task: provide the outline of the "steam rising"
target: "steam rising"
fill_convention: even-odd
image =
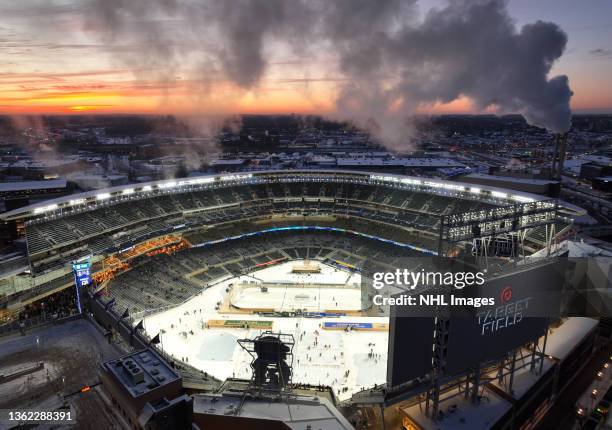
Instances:
[[[205,2],[182,0],[93,0],[93,8],[88,8],[88,24],[107,40],[134,42],[143,48],[136,53],[117,50],[116,57],[136,70],[149,70],[168,80],[176,79],[186,61],[197,61],[199,81],[228,80],[239,90],[257,89],[263,80],[274,52],[281,49],[308,62],[321,51],[335,59],[330,66],[339,74],[334,116],[379,130],[388,142],[396,144],[406,137],[408,118],[420,108],[467,97],[478,110],[489,109],[499,113],[521,113],[530,124],[556,132],[566,132],[571,124],[570,99],[572,95],[566,76],[549,77],[550,69],[566,48],[567,36],[556,24],[539,21],[517,28],[509,15],[504,0],[452,0],[444,7],[429,10],[423,17],[419,17],[417,1],[385,0],[314,0],[209,0]]]

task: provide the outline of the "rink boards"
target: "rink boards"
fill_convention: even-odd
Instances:
[[[389,325],[386,323],[357,322],[356,322],[333,321],[331,322],[323,322],[322,328],[326,330],[345,330],[370,331],[388,331]]]
[[[206,326],[209,328],[241,328],[250,329],[271,330],[273,327],[273,322],[266,320],[218,320],[212,319],[207,321]]]

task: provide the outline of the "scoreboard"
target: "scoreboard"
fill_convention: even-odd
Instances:
[[[80,296],[80,287],[88,286],[92,283],[91,274],[91,264],[89,260],[73,262],[72,267],[75,283],[76,297],[77,307],[80,314],[82,312]]]
[[[91,278],[90,274],[91,270],[91,265],[89,261],[83,262],[73,263],[72,267],[75,280],[76,287],[86,286],[91,284]]]

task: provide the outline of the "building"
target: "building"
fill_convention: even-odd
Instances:
[[[211,167],[214,171],[218,172],[235,171],[239,171],[246,166],[247,162],[245,159],[237,158],[239,159],[219,159],[211,161]]]
[[[195,424],[202,429],[276,430],[353,430],[352,426],[327,399],[320,397],[293,395],[285,399],[244,398],[242,392],[233,395],[221,394],[198,394],[193,396],[194,402],[193,411]]]
[[[511,390],[507,390],[506,380],[499,380],[498,369],[494,369],[486,376],[490,382],[486,384],[475,399],[468,398],[465,391],[458,386],[449,389],[441,403],[437,420],[427,416],[422,402],[412,402],[398,408],[403,420],[404,429],[423,430],[469,428],[505,429],[522,428],[533,428],[538,424],[538,420],[552,405],[551,399],[559,395],[570,385],[577,373],[590,356],[595,344],[595,336],[598,324],[596,319],[575,317],[569,318],[553,328],[548,329],[547,343],[543,362],[534,369],[528,364],[524,365],[524,358],[517,361],[517,370]],[[544,341],[543,336],[538,342],[542,348]]]
[[[63,196],[71,192],[65,179],[55,179],[53,180],[3,182],[0,183],[0,199],[4,204],[4,208],[0,208],[0,211],[7,211],[26,206],[38,200],[46,199]]]
[[[391,171],[400,172],[409,170],[434,171],[441,168],[445,169],[452,168],[466,168],[464,164],[450,158],[436,157],[374,157],[369,156],[365,157],[338,157],[336,163],[338,168],[355,170],[378,171]]]
[[[558,181],[539,179],[521,178],[506,176],[501,176],[475,173],[463,176],[459,179],[463,182],[509,189],[553,197],[558,196],[560,189],[560,185]]]
[[[592,188],[597,190],[600,191],[608,193],[612,193],[612,176],[607,176],[603,177],[599,177],[593,178],[592,183]]]
[[[612,175],[612,164],[607,157],[602,157],[598,160],[582,164],[580,170],[580,179],[591,180],[598,177],[603,177]]]
[[[113,404],[133,429],[165,428],[182,429],[191,429],[192,399],[183,394],[182,380],[178,373],[173,369],[150,347],[101,364],[100,371],[100,378],[104,389]]]
[[[112,187],[113,186],[125,185],[128,183],[128,179],[127,175],[119,174],[97,174],[91,173],[91,174],[83,173],[69,176],[70,181],[76,184],[80,189],[85,191],[90,190]]]

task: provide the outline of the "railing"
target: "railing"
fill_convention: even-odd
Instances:
[[[3,336],[43,326],[48,324],[55,323],[55,324],[65,322],[76,317],[80,317],[80,314],[75,310],[68,315],[60,317],[56,314],[52,314],[50,313],[33,317],[23,320],[16,320],[0,326],[0,336]]]

